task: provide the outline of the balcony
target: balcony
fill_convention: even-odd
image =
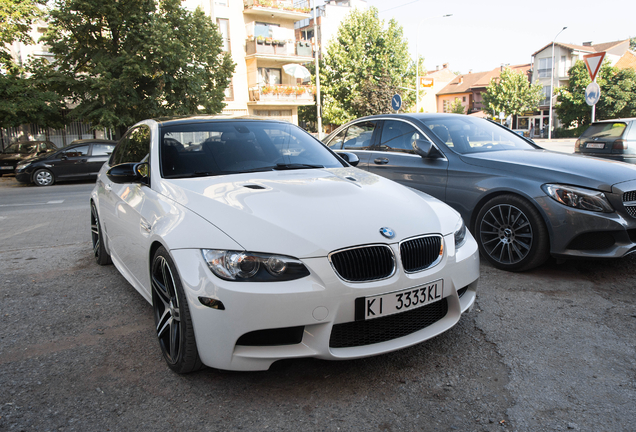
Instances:
[[[269,17],[274,16],[285,19],[296,21],[309,18],[311,9],[308,7],[307,2],[299,2],[295,3],[290,0],[244,0],[244,14],[248,14],[263,17]]]
[[[314,105],[314,99],[315,87],[311,85],[260,85],[249,89],[250,104],[271,105]]]
[[[303,41],[295,42],[292,40],[277,40],[268,38],[259,37],[246,40],[246,56],[253,56],[263,58],[268,58],[275,59],[282,56],[284,61],[294,61],[293,57],[300,57],[298,60],[305,62],[312,60],[312,48],[310,43]]]

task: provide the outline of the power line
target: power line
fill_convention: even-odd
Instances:
[[[397,6],[387,9],[378,12],[385,12],[398,8],[409,5],[415,3],[419,2],[421,0],[414,0],[414,1]]]

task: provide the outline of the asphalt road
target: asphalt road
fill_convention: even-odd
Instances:
[[[482,262],[477,304],[455,328],[432,340],[392,354],[354,361],[335,362],[307,359],[278,362],[267,372],[241,373],[207,369],[182,377],[171,372],[164,363],[154,335],[151,306],[111,266],[97,267],[92,257],[89,235],[88,183],[60,185],[48,188],[15,185],[13,177],[0,179],[0,409],[0,431],[161,431],[166,430],[235,431],[340,431],[504,431],[632,431],[636,422],[636,283],[636,256],[613,261],[553,262],[521,275],[502,272]]]

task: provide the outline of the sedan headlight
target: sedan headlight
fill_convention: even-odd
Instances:
[[[269,282],[295,280],[309,275],[309,271],[302,262],[294,258],[286,256],[236,251],[202,249],[201,252],[211,271],[218,277],[225,280],[234,281]]]
[[[458,223],[454,232],[455,248],[457,249],[463,245],[465,243],[467,230],[466,226],[462,218],[461,217]]]
[[[32,163],[21,163],[23,164],[18,164],[16,168],[16,170],[20,170],[24,169],[30,165]]]
[[[600,212],[613,212],[614,210],[610,203],[602,192],[593,190],[564,185],[554,184],[546,184],[541,187],[546,194],[558,202],[566,206],[589,211]]]

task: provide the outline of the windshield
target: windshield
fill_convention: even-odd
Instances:
[[[3,153],[20,154],[29,154],[35,152],[37,148],[38,143],[14,143],[5,149]]]
[[[620,122],[608,122],[602,123],[592,124],[581,136],[581,138],[598,138],[605,137],[616,138],[620,138],[623,133],[626,129],[626,123]]]
[[[422,121],[444,143],[458,153],[463,154],[504,150],[516,150],[537,149],[531,144],[511,131],[485,120],[466,116],[453,116],[427,119]]]
[[[283,123],[262,121],[213,121],[201,123],[180,124],[162,127],[160,137],[161,141],[160,154],[162,174],[163,178],[178,178],[219,175],[250,172],[313,168],[325,168],[344,167],[343,163],[321,144],[307,133],[295,125]]]

